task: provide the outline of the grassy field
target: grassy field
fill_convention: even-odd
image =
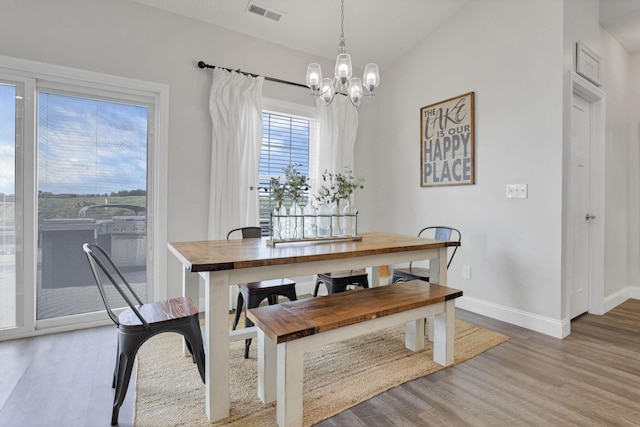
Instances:
[[[76,218],[83,217],[99,219],[110,219],[114,216],[127,216],[134,215],[134,212],[129,209],[113,207],[103,207],[87,210],[83,216],[81,213],[81,209],[88,206],[95,205],[101,206],[106,205],[129,205],[146,207],[146,196],[131,196],[97,197],[65,196],[67,197],[55,197],[39,198],[38,220],[57,218]],[[141,215],[145,214],[144,210]]]

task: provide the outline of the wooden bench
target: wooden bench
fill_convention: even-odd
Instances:
[[[405,347],[416,352],[424,348],[425,317],[433,316],[434,329],[433,338],[434,344],[433,361],[446,367],[454,361],[455,298],[462,296],[462,291],[421,281],[415,280],[397,284],[336,294],[257,308],[248,311],[248,316],[258,328],[258,395],[265,404],[277,400],[277,420],[280,427],[303,426],[303,359],[305,350],[362,335],[405,323]]]

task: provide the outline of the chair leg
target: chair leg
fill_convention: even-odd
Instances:
[[[194,361],[197,365],[203,383],[205,383],[205,366],[204,368],[205,356],[204,349],[199,321],[197,319],[190,323],[183,334],[192,354]]]
[[[278,296],[281,295],[287,298],[291,301],[297,300],[297,296],[294,288],[292,291],[286,291],[281,294],[273,294],[266,297],[270,305],[278,304]],[[262,300],[255,300],[248,299],[245,309],[245,327],[250,327],[254,325],[246,316],[246,310],[249,308],[258,307],[264,299],[264,296]],[[245,347],[244,358],[247,359],[249,358],[249,352],[252,341],[252,339],[250,338],[245,340]]]
[[[238,295],[237,304],[236,309],[235,316],[232,328],[234,330],[236,329],[239,322],[240,316],[240,314],[243,308],[244,299],[241,291]]]
[[[119,354],[120,354],[119,349],[119,341],[117,344],[116,359],[116,361],[113,374],[112,384],[112,388],[116,389],[117,375],[118,370]]]
[[[245,310],[245,328],[253,326],[253,322],[247,317],[247,310],[251,307],[258,307],[262,301],[255,301],[250,299],[250,295],[244,310]],[[247,359],[249,358],[249,351],[252,340],[251,338],[245,340],[244,358]]]
[[[321,280],[317,280],[314,291],[313,296],[316,297],[317,297],[319,289],[320,284],[323,283]],[[326,284],[325,285],[326,287]]]
[[[125,398],[130,379],[135,358],[135,354],[127,354],[126,352],[122,352],[119,356],[118,361],[117,385],[114,397],[111,424],[112,426],[118,424],[118,420],[119,410]]]

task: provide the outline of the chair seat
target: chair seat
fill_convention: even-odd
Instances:
[[[361,276],[367,274],[366,270],[362,269],[356,270],[350,270],[328,273],[319,273],[317,277],[321,277],[329,279],[342,279]]]
[[[288,279],[284,278],[282,279],[278,279],[262,281],[245,284],[240,284],[240,288],[246,288],[250,293],[257,292],[263,290],[268,290],[272,292],[280,290],[289,288],[295,285],[295,281]]]
[[[297,298],[295,287],[296,282],[287,278],[283,278],[249,283],[245,284],[239,284],[240,291],[237,302],[236,312],[232,328],[234,331],[238,324],[241,312],[244,307],[245,317],[245,327],[253,326],[253,324],[246,316],[246,310],[258,307],[263,300],[267,299],[270,305],[278,303],[278,296],[283,296],[287,298],[291,301],[295,301]],[[244,357],[248,359],[251,339],[245,340],[245,350]]]
[[[329,294],[339,293],[346,291],[347,286],[352,285],[360,286],[364,288],[369,288],[368,279],[368,275],[365,269],[359,269],[357,270],[351,270],[327,273],[321,273],[317,274],[317,278],[313,296],[316,297],[318,293],[320,283],[324,283]]]
[[[414,267],[410,268],[406,268],[394,269],[392,279],[392,283],[402,282],[407,281],[414,280],[418,280],[429,281],[430,273],[429,268]]]
[[[155,323],[164,322],[187,317],[193,315],[198,315],[198,309],[191,299],[184,297],[178,297],[163,301],[145,304],[136,308],[150,325]],[[130,308],[121,312],[118,317],[119,322],[121,327],[143,326],[140,320]]]

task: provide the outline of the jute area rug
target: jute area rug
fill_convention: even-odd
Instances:
[[[305,353],[304,372],[304,426],[311,426],[405,382],[431,374],[444,368],[432,361],[432,343],[427,341],[424,351],[412,352],[404,347],[404,325],[311,350]],[[155,336],[142,346],[138,354],[134,423],[136,427],[179,426],[209,426],[204,407],[205,392],[195,364],[181,353],[181,336],[172,332]],[[253,340],[249,359],[243,359],[244,341],[230,344],[231,416],[211,425],[216,426],[276,426],[276,403],[263,404],[257,396],[257,340]],[[507,336],[487,330],[457,319],[455,334],[455,364],[463,362],[507,340]]]

